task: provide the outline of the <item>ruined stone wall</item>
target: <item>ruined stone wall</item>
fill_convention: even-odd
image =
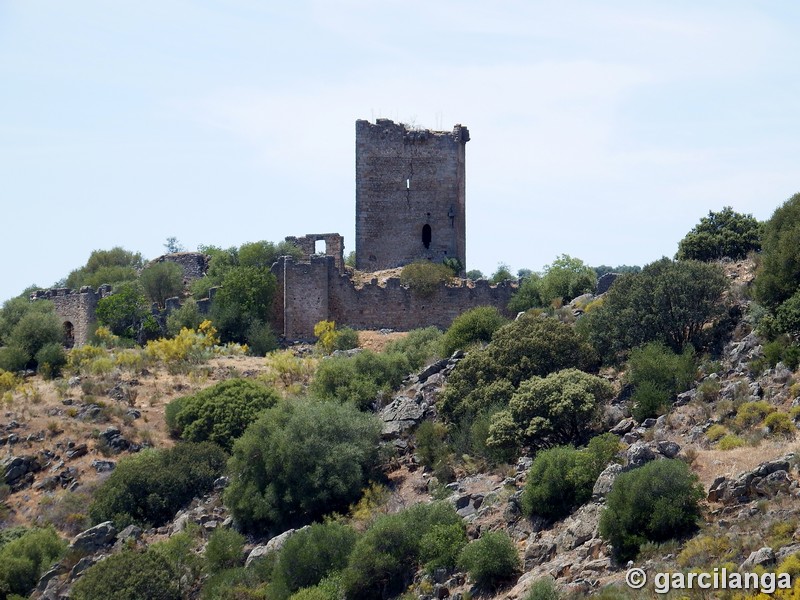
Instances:
[[[337,233],[328,233],[326,234],[308,234],[302,237],[298,237],[290,236],[285,238],[285,241],[293,244],[299,248],[303,253],[302,262],[308,262],[312,256],[316,255],[315,245],[317,241],[325,241],[325,256],[333,256],[336,268],[341,272],[344,272],[344,237]]]
[[[456,257],[466,266],[465,207],[465,144],[470,139],[467,127],[458,125],[450,132],[411,129],[387,119],[378,119],[375,124],[362,120],[356,121],[356,268],[365,272],[397,267],[424,259],[440,262],[445,258]]]
[[[311,257],[310,262],[297,262],[290,257],[283,257],[272,268],[278,280],[278,291],[275,301],[281,303],[281,307],[275,306],[273,312],[273,323],[277,331],[289,339],[308,339],[313,338],[314,325],[320,321],[329,319],[329,300],[328,283],[330,272],[338,274],[333,257],[326,256],[322,257]]]
[[[66,333],[72,337],[68,346],[79,346],[87,343],[92,332],[93,326],[96,320],[95,311],[98,301],[111,294],[111,286],[103,285],[95,291],[89,287],[83,287],[78,290],[71,290],[67,288],[60,288],[34,291],[30,297],[31,301],[42,300],[50,300],[55,305],[55,312],[61,321]]]
[[[178,264],[183,271],[184,284],[188,284],[205,276],[209,265],[210,257],[202,253],[190,252],[180,252],[161,256],[151,261],[147,266],[157,263],[164,262],[172,262]]]
[[[468,287],[465,282],[458,286],[441,285],[431,297],[423,298],[411,289],[402,287],[398,278],[389,279],[384,287],[374,282],[357,289],[349,277],[340,273],[331,257],[312,257],[309,263],[297,263],[288,258],[280,260],[272,269],[278,279],[278,292],[273,314],[273,327],[278,334],[290,339],[309,339],[313,337],[313,325],[320,320],[333,320],[339,324],[359,329],[373,329],[388,328],[404,331],[433,325],[443,329],[449,326],[455,317],[472,308],[479,306],[494,306],[507,315],[506,307],[517,286],[508,282],[492,287],[486,280],[474,282],[474,287]]]

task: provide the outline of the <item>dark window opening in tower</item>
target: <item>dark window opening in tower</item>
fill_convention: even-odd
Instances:
[[[429,224],[425,224],[422,229],[422,241],[425,248],[429,249],[430,247],[432,236],[431,228]]]

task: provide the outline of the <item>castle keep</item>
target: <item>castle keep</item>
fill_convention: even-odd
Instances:
[[[462,266],[466,265],[465,208],[465,145],[470,140],[468,129],[458,124],[449,132],[411,129],[387,119],[378,119],[375,124],[362,120],[356,121],[356,268],[363,271],[374,271],[402,266],[418,260],[441,262],[448,258],[457,258]]]
[[[462,269],[466,267],[465,204],[465,144],[470,140],[468,129],[458,124],[449,132],[415,129],[380,118],[374,124],[363,120],[356,121],[356,269],[369,272],[402,266],[423,259],[438,263],[450,258],[459,259]],[[458,279],[456,284],[441,284],[431,295],[421,296],[413,290],[402,286],[396,277],[379,284],[377,277],[357,286],[344,266],[344,238],[336,232],[285,238],[303,252],[299,260],[283,256],[271,267],[278,284],[270,321],[276,333],[289,340],[313,338],[314,324],[325,319],[358,329],[381,329],[408,330],[432,325],[445,329],[460,313],[478,306],[491,305],[504,312],[517,283],[505,282],[492,287],[484,280],[473,282]],[[77,345],[86,343],[98,300],[111,289],[97,290],[55,290],[34,292],[31,299],[46,298],[53,300],[58,314]],[[183,268],[185,282],[204,275],[208,265],[205,255],[182,253],[156,258],[176,262]],[[178,298],[167,301],[167,311],[179,306]],[[325,246],[324,255],[317,254],[316,243],[322,241]],[[202,301],[204,311],[213,300],[209,298]]]

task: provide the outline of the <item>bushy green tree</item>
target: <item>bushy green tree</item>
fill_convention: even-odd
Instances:
[[[163,309],[167,299],[180,295],[183,289],[183,271],[179,265],[170,261],[163,261],[150,264],[140,272],[139,280],[145,294],[150,301]]]
[[[48,373],[56,374],[62,363],[58,363],[54,346],[62,347],[64,340],[64,329],[55,312],[53,303],[46,300],[31,302],[26,294],[5,302],[0,310],[0,346],[7,346],[0,349],[0,370],[15,371],[27,368],[36,368],[38,364],[37,356],[45,348],[49,349],[40,356],[53,364]]]
[[[453,276],[452,270],[448,267],[442,264],[423,260],[412,263],[403,267],[400,276],[400,280],[401,284],[411,289],[414,293],[423,298],[429,298],[433,296],[437,290],[445,283],[451,280]]]
[[[97,490],[88,512],[95,523],[112,520],[119,529],[133,523],[144,525],[160,526],[172,518],[177,510],[193,498],[211,490],[214,482],[224,471],[226,455],[218,445],[207,442],[199,443],[184,442],[166,450],[145,450],[135,455],[120,460],[116,468]]]
[[[508,264],[500,263],[495,271],[491,276],[489,280],[491,284],[497,284],[506,281],[515,280],[516,278],[512,273]]]
[[[517,447],[521,445],[529,445],[535,448],[546,448],[563,444],[579,444],[584,442],[599,428],[603,402],[609,400],[613,394],[613,388],[606,380],[575,369],[566,369],[541,377],[533,377],[521,383],[509,402],[508,410],[497,413],[493,418],[488,442],[490,446],[507,447]]]
[[[504,531],[497,531],[484,533],[480,538],[469,543],[461,552],[458,559],[459,567],[467,571],[477,584],[484,587],[490,586],[494,587],[506,581],[519,572],[521,565],[517,551],[512,540]]]
[[[593,268],[598,279],[608,273],[622,274],[627,273],[637,273],[641,271],[641,267],[636,265],[619,265],[615,267],[608,265],[601,265]]]
[[[138,283],[124,283],[116,288],[113,294],[99,300],[97,305],[96,314],[99,323],[108,327],[115,335],[133,340],[140,343],[153,338],[160,333],[160,328]]]
[[[231,482],[223,495],[235,518],[246,528],[264,530],[307,522],[328,513],[343,509],[358,498],[379,458],[378,449],[380,426],[375,417],[360,412],[351,405],[332,402],[297,401],[280,403],[262,414],[235,443],[229,466]]]
[[[76,600],[104,600],[111,598],[122,600],[180,600],[181,596],[178,578],[166,559],[153,550],[142,551],[124,550],[105,559],[92,566],[80,577],[71,590],[70,597]]]
[[[706,327],[725,314],[722,298],[728,282],[719,266],[697,261],[674,261],[664,258],[646,266],[640,273],[625,274],[619,277],[605,295],[603,304],[583,315],[577,325],[592,343],[599,354],[609,361],[637,346],[654,341],[662,342],[678,353],[689,343],[700,350],[708,343]]]
[[[343,570],[347,565],[349,556],[356,542],[358,536],[353,528],[340,522],[332,521],[323,523],[316,523],[290,537],[280,551],[273,573],[273,581],[269,596],[281,600],[301,589],[314,586],[333,573]]]
[[[577,450],[571,446],[560,446],[538,452],[528,474],[522,499],[523,511],[529,516],[538,515],[551,519],[558,519],[567,515],[590,499],[595,482],[602,471],[614,458],[619,451],[620,445],[618,438],[612,434],[605,434],[592,439],[585,449]]]
[[[210,573],[217,573],[223,570],[234,568],[241,565],[243,561],[243,555],[244,545],[246,538],[238,532],[232,529],[221,527],[215,530],[209,539],[205,552],[206,565],[207,569]]]
[[[386,354],[402,354],[408,362],[408,369],[413,370],[423,367],[427,361],[440,357],[442,332],[438,328],[431,326],[430,327],[414,329],[401,338],[393,340],[387,344],[384,350]]]
[[[0,597],[5,598],[12,594],[27,596],[34,587],[43,573],[57,560],[65,554],[67,544],[59,538],[54,529],[52,527],[45,529],[35,529],[21,530],[17,535],[0,546]]]
[[[46,379],[51,379],[59,376],[63,367],[67,362],[67,356],[62,344],[57,342],[52,342],[41,347],[34,356],[34,361],[36,362],[38,372],[43,375]]]
[[[419,557],[429,574],[439,568],[452,569],[457,565],[459,553],[467,543],[467,538],[464,524],[462,523],[436,524],[420,538],[420,548]]]
[[[128,251],[121,247],[115,247],[109,250],[93,250],[85,266],[71,272],[65,281],[65,286],[72,289],[77,289],[83,286],[89,286],[95,289],[104,284],[115,286],[127,282],[132,282],[136,280],[138,272],[142,267],[143,262],[141,254]]]
[[[481,270],[477,269],[472,269],[466,272],[466,277],[471,280],[476,281],[474,280],[485,279],[485,276]]]
[[[462,521],[452,506],[442,503],[416,505],[399,513],[379,517],[356,543],[348,559],[348,565],[342,576],[345,597],[351,600],[369,600],[389,597],[400,592],[410,583],[421,555],[421,542],[426,534],[438,526],[461,525]],[[427,560],[435,560],[450,552],[451,548],[445,548]],[[460,544],[460,540],[454,540],[455,544]]]
[[[626,377],[634,387],[633,402],[633,415],[639,421],[664,414],[676,395],[690,388],[696,374],[695,355],[691,346],[687,346],[679,355],[660,342],[652,342],[631,350]]]
[[[774,212],[770,219],[765,222],[762,243],[761,261],[754,284],[757,299],[772,311],[792,296],[800,286],[800,193],[793,196]]]
[[[174,310],[168,315],[166,323],[167,334],[172,337],[178,335],[183,328],[192,329],[197,329],[204,319],[200,312],[196,301],[192,298],[188,298],[178,309]]]
[[[700,516],[699,500],[705,495],[702,487],[685,462],[678,460],[658,460],[646,464],[642,467],[619,475],[606,499],[606,507],[601,515],[599,528],[601,536],[611,544],[615,557],[622,561],[635,558],[641,545],[647,542],[663,542],[683,536],[695,530]]]
[[[253,327],[267,322],[271,313],[272,302],[277,288],[277,282],[275,276],[267,270],[253,266],[237,266],[227,271],[223,280],[222,286],[217,292],[211,305],[211,316],[222,341],[229,342],[247,343],[249,334]]]
[[[192,442],[211,441],[230,452],[234,441],[243,434],[248,425],[263,411],[274,406],[280,398],[275,391],[259,383],[242,379],[228,379],[191,395],[177,398],[168,404],[165,411],[165,420],[173,435]]]
[[[752,215],[737,213],[729,205],[718,212],[709,211],[708,217],[703,217],[698,224],[681,240],[676,257],[679,260],[690,260],[709,261],[716,260],[726,257],[737,260],[746,257],[749,253],[760,249],[761,225]]]
[[[439,407],[441,414],[455,423],[468,414],[476,415],[494,405],[506,405],[521,382],[534,376],[544,376],[552,372],[572,367],[588,369],[594,365],[595,357],[590,347],[578,337],[570,326],[548,317],[533,315],[527,315],[498,329],[493,335],[491,343],[484,349],[471,351],[454,369],[440,397]]]
[[[444,355],[450,355],[458,349],[465,349],[476,343],[488,343],[491,339],[493,333],[509,321],[494,307],[485,306],[472,309],[456,317],[443,336],[442,343]]]
[[[542,274],[534,274],[525,279],[509,303],[509,310],[516,312],[524,311],[534,307],[548,307],[555,301],[567,302],[580,295],[594,290],[597,278],[594,269],[588,266],[579,259],[563,254],[555,259],[553,263],[544,267]]]

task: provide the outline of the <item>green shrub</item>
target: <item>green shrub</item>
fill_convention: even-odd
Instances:
[[[217,573],[223,570],[234,568],[241,565],[243,561],[243,549],[245,541],[244,536],[232,529],[220,527],[213,532],[206,547],[205,556],[207,568],[210,573]]]
[[[62,369],[67,362],[67,356],[62,344],[58,343],[49,343],[44,346],[36,353],[35,358],[38,370],[45,378],[50,379],[54,378],[60,375]]]
[[[334,350],[350,350],[358,347],[359,343],[359,335],[357,331],[349,327],[343,327],[338,330],[338,335],[334,344]]]
[[[537,580],[531,587],[524,600],[559,600],[560,596],[553,579],[546,577]]]
[[[267,598],[271,598],[268,594],[269,582],[272,578],[273,569],[277,559],[277,553],[271,553],[252,562],[247,568],[239,567],[224,570],[210,576],[203,586],[201,596],[202,600],[263,600]]]
[[[736,435],[732,434],[726,434],[719,440],[718,447],[720,450],[725,451],[732,450],[746,445],[746,443],[743,439]]]
[[[800,334],[800,291],[796,291],[792,296],[778,306],[776,312],[776,323],[778,330],[796,337]]]
[[[579,259],[563,254],[555,259],[552,264],[545,266],[544,271],[538,286],[540,299],[543,307],[549,306],[552,302],[560,299],[565,303],[583,294],[594,291],[596,284],[596,275],[593,269]]]
[[[789,437],[793,435],[797,430],[789,414],[782,412],[773,412],[764,419],[764,426],[768,428],[770,435]]]
[[[595,358],[590,348],[580,340],[571,327],[553,318],[530,315],[525,316],[498,329],[494,334],[491,342],[485,349],[472,351],[456,366],[440,396],[439,409],[448,420],[456,422],[468,414],[475,415],[496,404],[506,405],[521,382],[536,376],[542,377],[555,371],[572,367],[592,368]]]
[[[369,600],[388,597],[403,590],[412,580],[421,552],[420,545],[424,535],[438,525],[448,526],[461,525],[462,521],[451,505],[440,503],[416,505],[399,513],[379,517],[356,543],[348,560],[348,565],[342,576],[344,595],[349,600]]]
[[[363,410],[369,409],[379,392],[387,393],[398,387],[409,371],[409,361],[404,354],[393,352],[376,353],[365,349],[354,356],[340,356],[329,358],[321,362],[318,368],[311,388],[313,393],[322,399],[349,402]]]
[[[422,466],[430,468],[436,472],[447,466],[451,458],[450,451],[446,443],[447,433],[447,428],[441,423],[429,420],[425,420],[419,426],[416,431],[416,451]]]
[[[775,408],[765,401],[761,400],[760,401],[746,402],[742,404],[738,407],[735,422],[736,426],[743,430],[759,423],[770,413],[775,412]]]
[[[340,600],[342,597],[342,591],[340,578],[332,576],[323,580],[315,586],[301,589],[290,597],[290,600]]]
[[[516,279],[512,273],[511,273],[509,265],[503,263],[499,263],[494,273],[490,276],[489,280],[491,284],[495,285],[505,281],[515,280]]]
[[[508,321],[503,317],[495,307],[484,306],[472,309],[455,318],[442,339],[443,355],[449,356],[459,349],[466,349],[470,346],[477,343],[489,343],[494,332]]]
[[[438,328],[432,327],[413,329],[404,337],[389,342],[384,349],[387,354],[398,354],[407,358],[409,370],[420,369],[428,360],[439,357],[442,333]]]
[[[357,534],[351,527],[339,522],[332,521],[324,523],[316,523],[290,537],[280,551],[273,572],[273,583],[270,597],[285,598],[302,588],[307,588],[318,585],[324,578],[345,568],[350,554],[356,542]]]
[[[139,276],[139,281],[147,298],[152,302],[163,308],[168,298],[179,296],[183,290],[183,270],[177,263],[169,261],[163,261],[151,264],[142,270]]]
[[[706,438],[711,442],[715,442],[719,440],[723,437],[728,433],[727,429],[721,424],[713,424],[706,432]]]
[[[761,225],[752,215],[736,213],[731,207],[724,207],[722,211],[718,212],[709,211],[708,216],[701,218],[700,222],[681,240],[676,258],[680,260],[688,260],[711,261],[727,257],[736,260],[744,258],[751,252],[761,250]]]
[[[429,298],[433,296],[439,288],[452,279],[452,273],[451,269],[444,265],[427,261],[417,261],[403,267],[400,276],[400,281],[402,285],[408,287],[416,294],[422,298]]]
[[[620,448],[619,439],[612,434],[605,434],[592,439],[585,450],[577,450],[570,446],[563,446],[541,451],[537,453],[528,474],[522,498],[523,512],[529,516],[538,515],[551,519],[562,518],[589,500],[597,478],[618,452]]]
[[[142,552],[126,550],[118,554],[114,554],[90,567],[78,580],[72,588],[70,597],[76,600],[104,600],[111,598],[122,600],[180,600],[181,596],[178,582],[178,578],[166,559],[153,550]]]
[[[144,525],[160,526],[170,520],[179,509],[193,498],[212,489],[214,481],[223,473],[226,456],[221,447],[208,442],[198,443],[185,442],[167,450],[146,450],[119,461],[116,468],[97,490],[89,510],[90,517],[96,523],[112,519],[119,529],[133,523]]]
[[[10,594],[17,594],[21,596],[27,596],[36,584],[41,576],[53,563],[64,555],[67,544],[60,539],[53,528],[42,529],[16,530],[12,535],[6,535],[0,550],[0,597],[6,598]]]
[[[8,346],[6,347],[0,347],[0,368],[1,370],[13,373],[25,369],[28,363],[30,358],[24,350],[15,346]]]
[[[467,542],[466,531],[463,523],[435,524],[429,531],[424,534],[420,540],[420,548],[419,557],[429,574],[440,568],[453,569],[457,564],[458,556]]]
[[[600,424],[600,415],[603,403],[613,395],[613,388],[606,380],[575,369],[566,369],[543,377],[534,377],[521,383],[509,402],[508,410],[496,413],[492,419],[488,442],[489,446],[510,448],[524,444],[538,449],[564,444],[585,442]]]
[[[676,352],[681,352],[689,343],[699,350],[710,344],[713,329],[707,328],[725,314],[722,298],[728,283],[719,265],[692,261],[674,261],[664,258],[646,266],[640,273],[622,274],[606,294],[602,305],[584,314],[578,322],[579,329],[590,341],[599,355],[610,361],[618,359],[632,348],[654,341],[661,342]]]
[[[237,521],[247,528],[263,530],[306,522],[331,512],[342,510],[358,498],[378,460],[379,422],[372,416],[361,413],[351,405],[328,402],[298,401],[280,403],[262,414],[235,443],[229,466],[232,481],[225,491],[224,498]]]
[[[165,420],[172,434],[191,442],[211,441],[230,451],[234,441],[242,435],[247,427],[260,413],[276,404],[279,398],[275,391],[259,383],[242,379],[230,379],[218,383],[195,394],[178,398],[170,402],[165,409]]]
[[[203,321],[204,317],[200,313],[197,303],[193,298],[189,298],[177,309],[174,310],[167,316],[166,327],[168,335],[172,337],[177,336],[183,328],[191,330],[196,330]]]
[[[646,381],[636,387],[631,398],[633,405],[631,412],[632,416],[638,421],[641,422],[646,419],[660,416],[668,412],[670,407],[671,399],[669,392],[651,382]]]
[[[699,500],[705,496],[704,491],[697,478],[683,461],[666,459],[647,463],[642,467],[619,475],[606,499],[606,507],[601,515],[599,528],[601,536],[611,544],[615,557],[623,561],[635,558],[641,545],[647,542],[663,542],[680,537],[695,530],[700,515]]]
[[[467,571],[474,581],[481,586],[490,586],[494,587],[508,580],[520,570],[521,565],[517,551],[512,541],[504,531],[486,532],[478,539],[471,542],[463,548],[459,556],[458,563],[460,568]]]
[[[126,283],[116,287],[113,294],[99,300],[97,305],[96,312],[97,319],[100,324],[108,327],[114,335],[133,340],[141,344],[147,340],[156,337],[160,332],[160,328],[152,314],[148,303],[138,284]]]
[[[652,342],[639,347],[632,350],[628,362],[627,380],[636,387],[647,381],[665,391],[671,396],[686,391],[691,385],[695,378],[697,368],[693,349],[689,345],[679,354],[675,353],[661,342]]]
[[[265,356],[270,352],[278,348],[278,339],[269,324],[255,319],[250,325],[247,330],[245,339],[250,353],[255,356]]]
[[[277,287],[277,280],[268,268],[252,266],[236,266],[227,270],[211,305],[211,318],[223,342],[249,343],[248,334],[261,331],[259,327],[269,322],[273,300]]]
[[[516,313],[523,312],[535,307],[543,307],[544,303],[542,300],[540,291],[541,281],[541,276],[537,273],[532,273],[522,279],[517,290],[512,296],[507,309],[512,313]]]

